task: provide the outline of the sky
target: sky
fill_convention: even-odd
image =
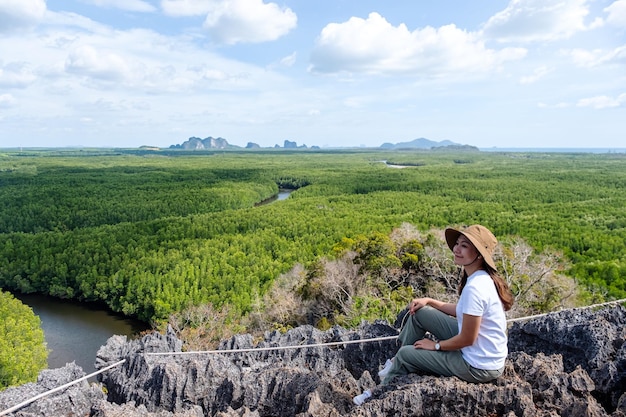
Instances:
[[[422,138],[438,141],[448,140],[481,148],[626,148],[626,0],[278,0],[0,0],[0,147],[170,147],[193,137],[221,137],[237,147],[255,143],[263,147],[283,146],[285,139],[310,147],[377,147],[386,142],[397,143]]]

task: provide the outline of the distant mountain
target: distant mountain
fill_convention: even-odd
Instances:
[[[181,144],[172,145],[168,148],[172,149],[195,150],[226,149],[242,149],[238,146],[229,144],[223,137],[214,138],[210,136],[204,139],[196,137],[191,137],[186,141]],[[307,145],[302,145],[298,146],[297,142],[294,141],[284,140],[284,149],[307,149]],[[244,149],[257,149],[262,148],[257,144],[252,142],[248,142]],[[318,149],[320,148],[315,146],[310,149]],[[275,148],[282,148],[278,145],[275,145]]]
[[[434,141],[424,138],[419,138],[409,142],[402,142],[394,144],[390,143],[384,143],[379,147],[382,149],[410,149],[414,148],[421,149],[430,149],[439,147],[454,146],[463,146],[448,140],[438,142]]]
[[[431,149],[444,150],[448,149],[467,150],[478,150],[477,148],[467,145],[461,145],[448,140],[438,142],[423,138],[419,138],[409,142],[391,143],[384,143],[378,148],[387,150],[410,149]],[[191,137],[181,144],[171,145],[169,149],[196,150],[233,149],[242,149],[240,146],[229,144],[227,140],[221,137],[215,138],[210,136],[204,139],[197,137]],[[296,141],[284,140],[283,149],[308,149],[307,145],[298,145]],[[244,149],[257,149],[262,148],[257,144],[249,141]],[[312,146],[311,149],[319,149],[319,146]],[[281,148],[277,143],[274,148],[280,149]]]
[[[239,148],[238,146],[229,144],[226,139],[220,137],[216,138],[210,136],[204,139],[196,137],[191,137],[186,141],[179,145],[171,145],[169,149],[201,150],[210,149],[216,149]]]

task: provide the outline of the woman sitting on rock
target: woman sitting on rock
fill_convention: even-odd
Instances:
[[[473,225],[461,230],[449,228],[445,230],[446,241],[454,255],[454,262],[463,268],[462,279],[458,290],[459,298],[457,304],[447,303],[430,298],[415,298],[408,306],[410,317],[398,336],[402,345],[393,359],[389,360],[379,374],[383,378],[382,385],[388,384],[392,378],[410,373],[424,373],[445,376],[456,376],[466,381],[479,383],[491,381],[502,374],[508,352],[505,313],[512,307],[514,300],[509,287],[497,272],[492,254],[497,242],[495,237],[485,226]],[[360,405],[372,395],[370,389],[353,398],[355,404]],[[431,333],[438,341],[424,337],[427,332]]]

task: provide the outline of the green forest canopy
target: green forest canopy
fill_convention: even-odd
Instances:
[[[25,305],[8,292],[0,291],[0,390],[7,387],[35,381],[40,370],[46,367],[48,354],[45,343],[43,331],[40,326],[40,318],[34,314],[31,308]]]
[[[606,299],[624,298],[626,288],[626,154],[511,153],[354,150],[336,151],[318,150],[280,151],[264,150],[209,152],[75,150],[71,151],[5,152],[0,158],[0,287],[11,291],[38,292],[64,298],[103,302],[114,310],[147,321],[158,321],[188,306],[209,302],[218,307],[226,303],[244,314],[275,279],[298,263],[306,264],[331,253],[332,246],[345,238],[377,231],[387,233],[406,221],[423,230],[481,223],[492,229],[501,241],[518,235],[539,251],[549,248],[560,250],[573,264],[568,273]],[[295,190],[288,199],[276,204],[257,205],[277,193],[280,187]],[[401,169],[388,167],[383,161],[408,167]]]

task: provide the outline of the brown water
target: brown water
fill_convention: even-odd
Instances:
[[[48,361],[48,368],[52,369],[62,367],[73,361],[78,365],[88,374],[96,371],[94,365],[97,351],[113,335],[125,335],[130,339],[136,337],[140,332],[149,328],[145,323],[114,314],[107,310],[80,303],[34,294],[14,294],[16,298],[32,308],[35,314],[39,316],[49,352]]]

